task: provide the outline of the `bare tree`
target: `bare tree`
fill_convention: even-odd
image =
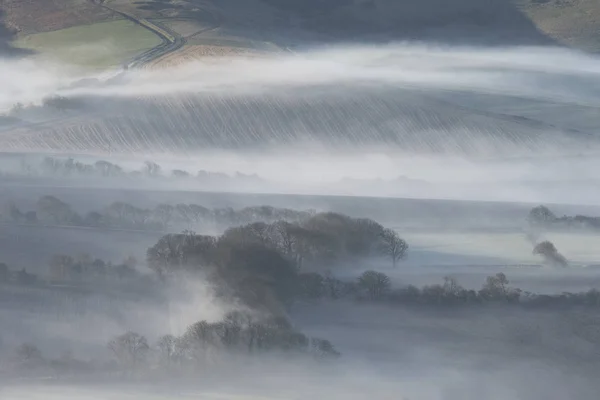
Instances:
[[[390,229],[384,229],[381,234],[381,238],[380,249],[382,253],[392,259],[392,263],[394,268],[396,267],[398,261],[402,260],[406,255],[408,249],[408,245],[394,230]]]
[[[375,271],[366,271],[359,277],[358,282],[359,287],[365,290],[371,299],[379,299],[383,297],[389,290],[391,285],[390,280],[388,276],[382,273]]]
[[[149,346],[145,337],[133,332],[128,332],[119,336],[118,336],[109,342],[108,347],[122,364],[129,368],[136,369],[140,363],[144,360],[149,350]]]
[[[540,227],[545,227],[552,223],[556,221],[557,219],[556,215],[546,207],[541,205],[533,208],[530,212],[527,218],[530,225]]]
[[[486,282],[483,286],[479,293],[480,293],[481,297],[488,300],[494,300],[517,301],[519,298],[521,293],[519,289],[515,289],[508,286],[509,281],[504,273],[499,273],[494,276],[490,276],[486,278]]]

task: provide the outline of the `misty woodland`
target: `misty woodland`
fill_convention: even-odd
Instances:
[[[527,308],[600,308],[600,291],[593,289],[586,292],[545,295],[531,293],[512,286],[504,272],[489,276],[479,290],[466,289],[453,277],[446,277],[442,283],[419,287],[393,285],[389,276],[376,270],[367,270],[354,279],[338,279],[330,271],[372,264],[375,259],[394,269],[409,255],[409,246],[396,232],[368,219],[358,219],[335,213],[302,212],[264,207],[247,208],[239,211],[208,210],[199,206],[160,206],[153,210],[143,210],[118,202],[95,216],[96,225],[138,228],[153,226],[166,229],[173,220],[189,218],[193,211],[197,222],[218,218],[224,224],[233,224],[235,220],[258,221],[228,228],[220,236],[200,235],[188,230],[178,234],[166,234],[147,250],[147,259],[142,263],[132,257],[116,263],[86,255],[55,254],[48,262],[46,275],[40,276],[0,263],[0,296],[5,301],[25,296],[37,312],[65,313],[64,306],[53,311],[35,299],[44,299],[44,292],[64,297],[68,304],[78,290],[116,290],[133,296],[158,295],[162,287],[189,280],[201,280],[209,283],[213,296],[224,303],[235,304],[239,311],[231,311],[220,321],[199,321],[191,325],[179,337],[166,333],[152,344],[141,332],[127,332],[105,340],[110,361],[78,359],[76,354],[65,354],[59,358],[46,358],[42,349],[34,343],[24,343],[4,357],[3,364],[9,370],[21,373],[60,375],[99,372],[141,375],[189,372],[215,362],[227,362],[243,355],[257,357],[269,354],[287,354],[314,360],[336,359],[341,355],[327,338],[311,337],[299,331],[285,315],[295,304],[333,301],[386,304],[397,307],[441,309],[498,305]],[[4,220],[11,223],[48,224],[85,226],[90,217],[80,217],[66,203],[46,195],[38,201],[36,210],[24,212],[11,203]],[[569,266],[550,241],[536,243],[532,251],[554,265]],[[528,218],[532,230],[550,229],[555,218],[545,207],[535,207]],[[90,304],[77,300],[68,306],[73,312],[85,314]],[[135,225],[138,218],[149,225]]]

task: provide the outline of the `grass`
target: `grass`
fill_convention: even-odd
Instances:
[[[127,20],[116,20],[118,21],[105,22],[79,26],[50,32],[28,35],[15,41],[15,46],[36,51],[40,55],[77,66],[100,69],[116,66],[145,51],[160,44],[162,40],[151,32]]]

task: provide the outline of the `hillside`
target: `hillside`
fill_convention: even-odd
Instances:
[[[588,51],[600,52],[600,2],[596,0],[520,0],[519,6],[523,11],[536,25],[538,29],[550,37],[563,44]]]
[[[113,14],[91,2],[90,0],[0,0],[0,7],[5,14],[4,21],[5,25],[17,32],[20,35],[26,35],[36,33],[53,31],[80,25],[85,25],[108,20],[114,18]]]
[[[593,0],[331,0],[138,0],[0,0],[0,11],[4,13],[4,29],[0,29],[0,34],[6,42],[14,31],[21,37],[34,33],[51,31],[115,19],[117,15],[96,3],[162,23],[197,45],[220,38],[230,39],[242,43],[242,47],[256,47],[256,43],[274,42],[280,45],[326,40],[383,39],[431,39],[451,42],[515,44],[540,44],[557,43],[593,51],[600,50],[600,32],[597,25],[600,20],[600,2]]]

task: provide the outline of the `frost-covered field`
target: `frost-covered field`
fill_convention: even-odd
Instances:
[[[505,265],[510,266],[540,264],[542,259],[532,253],[533,244],[524,232],[498,233],[462,233],[458,232],[428,233],[420,233],[400,232],[411,246],[411,252],[406,264],[430,266],[452,265],[473,266],[479,264],[483,266]],[[569,261],[573,267],[582,267],[600,264],[600,235],[589,233],[549,233],[541,236],[538,240],[548,240],[554,243],[557,248]]]
[[[554,243],[560,253],[566,257],[569,262],[569,268],[554,268],[544,265],[542,258],[532,253],[533,245],[524,232],[495,232],[467,233],[454,231],[409,233],[400,230],[402,237],[406,239],[410,246],[408,258],[394,270],[388,266],[386,272],[396,284],[407,284],[424,285],[434,283],[440,283],[445,276],[453,276],[465,287],[478,288],[483,284],[487,276],[502,272],[508,276],[511,285],[529,291],[546,293],[579,292],[600,287],[600,250],[598,246],[600,235],[589,233],[551,233],[542,235],[537,241],[548,240]]]

